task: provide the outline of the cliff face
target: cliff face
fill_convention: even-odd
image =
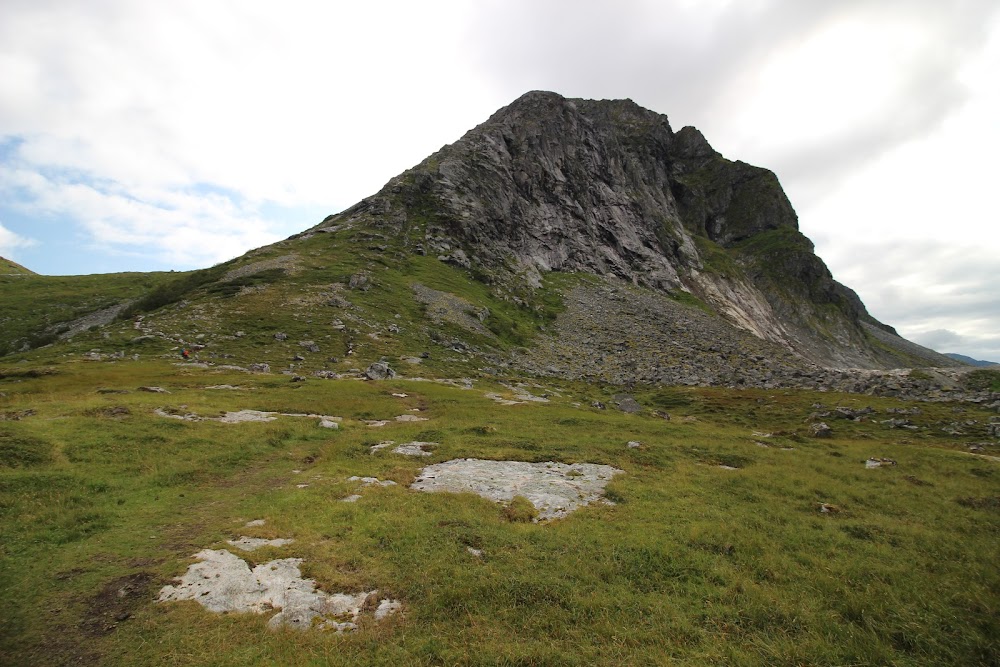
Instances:
[[[472,269],[483,281],[535,283],[547,271],[579,271],[618,278],[667,293],[689,292],[731,323],[821,365],[879,368],[912,365],[949,365],[950,359],[885,342],[892,330],[872,319],[855,293],[835,281],[807,238],[798,231],[797,217],[773,172],[724,158],[691,126],[674,133],[666,116],[641,108],[630,100],[600,101],[566,99],[554,93],[534,92],[524,95],[458,140],[388,183],[381,192],[321,224],[320,228],[363,223],[409,240],[412,250]]]

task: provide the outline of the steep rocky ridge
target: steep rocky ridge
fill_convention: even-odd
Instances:
[[[516,294],[519,286],[536,285],[547,271],[577,271],[618,278],[668,294],[688,293],[710,305],[730,323],[815,363],[833,367],[888,368],[919,365],[950,366],[956,362],[930,351],[899,345],[893,331],[870,316],[854,292],[835,281],[807,238],[799,232],[796,215],[773,172],[722,157],[694,127],[673,131],[666,117],[627,101],[570,100],[553,93],[531,92],[494,114],[490,119],[387,184],[379,193],[324,221],[313,232],[365,226],[402,242],[404,252],[420,252],[473,270],[476,277]]]

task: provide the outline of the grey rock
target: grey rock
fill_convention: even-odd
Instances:
[[[350,276],[348,285],[350,289],[354,290],[367,291],[371,289],[371,282],[370,275],[366,272],[360,272]]]
[[[830,438],[832,435],[832,430],[825,422],[819,422],[810,426],[810,431],[813,437],[820,438]]]
[[[616,404],[619,410],[626,413],[633,414],[641,412],[643,408],[631,395],[623,394],[617,394],[614,398]]]
[[[375,362],[368,367],[363,375],[370,380],[381,380],[395,378],[397,375],[395,371],[385,362]]]

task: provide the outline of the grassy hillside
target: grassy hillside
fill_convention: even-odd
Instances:
[[[0,257],[0,275],[33,275],[33,272],[17,263],[2,257]]]
[[[77,276],[44,276],[30,273],[6,275],[0,265],[0,355],[15,353],[25,347],[32,348],[54,342],[73,320],[140,296],[178,274],[166,273],[126,273]]]
[[[255,375],[156,360],[82,361],[68,357],[0,369],[0,591],[11,603],[0,617],[0,660],[3,664],[202,665],[537,665],[846,665],[988,665],[1000,662],[1000,512],[1000,461],[968,453],[966,443],[986,441],[985,408],[921,403],[910,428],[889,428],[887,409],[915,407],[895,400],[825,393],[708,389],[636,389],[643,411],[634,415],[591,407],[594,400],[613,406],[615,388],[563,382],[524,388],[550,402],[500,405],[485,393],[515,398],[514,390],[480,379],[471,390],[431,381],[290,380],[284,375]],[[403,602],[403,612],[380,623],[364,622],[355,634],[266,629],[267,615],[212,614],[194,602],[155,603],[160,588],[183,573],[201,548],[221,549],[239,535],[294,538],[293,544],[240,555],[254,564],[293,555],[324,592],[377,590]],[[624,471],[607,488],[614,505],[593,505],[547,525],[521,522],[517,513],[470,494],[423,494],[406,488],[422,466],[461,457],[610,464]],[[282,417],[268,423],[187,422],[158,415],[155,410],[209,416],[242,409],[341,416],[339,430],[320,428],[314,418]],[[818,404],[875,409],[865,421],[832,420],[833,438],[812,438],[808,418]],[[419,460],[369,448],[382,440],[437,442],[432,456]],[[393,480],[397,487],[358,489],[351,475]],[[898,465],[866,470],[868,457],[891,457]],[[406,413],[428,421],[368,425]],[[962,437],[941,430],[957,421],[964,423]],[[154,383],[171,393],[137,391]],[[363,496],[356,504],[339,501],[353,492]]]

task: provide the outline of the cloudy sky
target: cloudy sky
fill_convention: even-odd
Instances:
[[[4,0],[0,5],[0,254],[43,274],[202,268],[297,232],[350,205],[531,89],[553,90],[569,97],[626,98],[669,116],[674,129],[695,124],[722,154],[776,171],[800,217],[800,224],[838,279],[857,290],[873,314],[916,342],[1000,362],[1000,220],[992,196],[1000,169],[1000,4],[992,0],[501,0],[478,2],[320,2],[237,0]]]

